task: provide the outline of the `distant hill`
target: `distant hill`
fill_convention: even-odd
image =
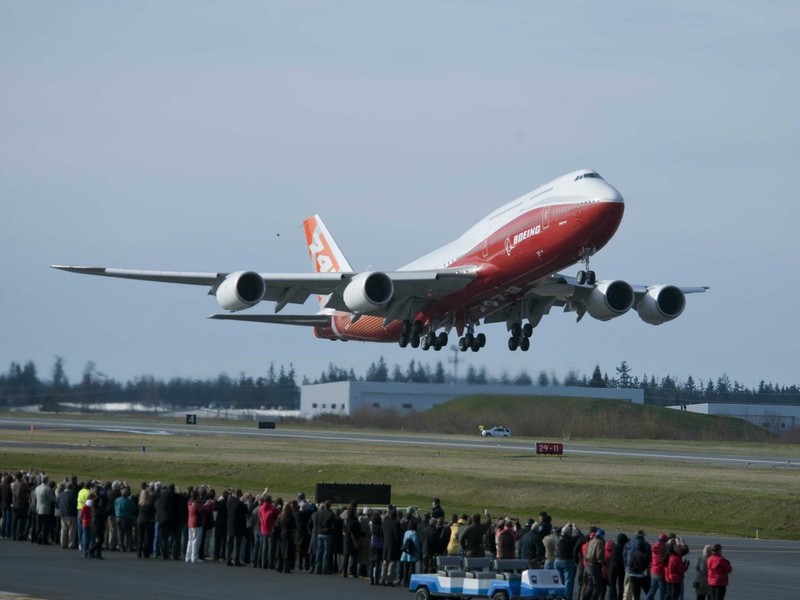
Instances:
[[[603,438],[726,441],[770,441],[775,439],[773,435],[744,420],[728,417],[703,415],[648,405],[637,405],[622,401],[584,399],[542,396],[508,396],[474,395],[456,399],[424,412],[404,415],[382,413],[369,409],[355,413],[348,419],[357,426],[437,432],[452,434],[475,434],[479,427],[508,426],[516,436],[556,439]]]

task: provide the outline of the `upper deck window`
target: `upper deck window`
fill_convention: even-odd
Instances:
[[[577,176],[574,181],[577,181],[584,178],[595,178],[602,179],[602,178],[598,173],[594,172],[590,172],[588,173],[582,174]]]

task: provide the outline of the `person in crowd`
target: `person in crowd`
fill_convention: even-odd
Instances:
[[[391,586],[396,585],[395,576],[396,563],[401,557],[401,552],[400,550],[402,538],[400,522],[397,517],[397,510],[394,508],[390,508],[381,525],[382,529],[383,544],[382,553],[382,563],[380,579],[380,584],[386,586]]]
[[[441,540],[439,530],[440,526],[440,519],[432,516],[425,528],[424,528],[420,537],[422,557],[422,572],[429,574],[436,572],[435,557],[441,553]]]
[[[626,544],[623,550],[623,557],[628,585],[631,591],[631,596],[633,600],[640,600],[642,590],[645,594],[649,591],[650,581],[648,574],[648,570],[652,562],[651,554],[652,550],[651,545],[646,542],[644,530],[639,529],[636,533],[634,537]]]
[[[41,545],[49,545],[53,531],[52,516],[56,502],[56,498],[47,475],[42,475],[40,484],[35,488],[34,492],[36,499],[36,508],[37,530],[36,542]]]
[[[516,538],[513,528],[513,523],[509,520],[503,520],[502,524],[498,522],[497,533],[495,537],[496,543],[496,557],[499,559],[510,559],[515,558]]]
[[[468,526],[468,518],[465,514],[460,517],[454,514],[452,517],[449,529],[449,537],[446,548],[447,548],[447,554],[452,556],[463,555],[463,550],[460,545],[459,532]]]
[[[369,573],[371,585],[378,585],[381,580],[381,569],[384,543],[383,538],[381,514],[376,511],[371,515],[369,525]]]
[[[307,500],[304,492],[299,492],[297,498],[297,507],[295,511],[296,528],[295,532],[297,553],[296,568],[301,571],[307,571],[311,569],[311,563],[309,553],[309,548],[311,540],[311,535],[310,524],[314,509],[313,505]]]
[[[242,501],[243,493],[241,489],[238,489],[229,496],[227,503],[227,566],[244,566],[243,560],[243,539],[246,532],[246,520],[247,510],[246,506]]]
[[[155,523],[156,511],[151,498],[151,492],[146,483],[143,483],[139,495],[138,504],[137,527],[137,557],[149,559],[152,553]]]
[[[11,536],[13,540],[20,541],[24,541],[28,522],[28,511],[30,496],[30,489],[23,473],[20,471],[16,473],[10,486],[12,497],[11,513],[12,511]]]
[[[0,539],[11,539],[11,532],[12,511],[13,501],[11,488],[12,478],[11,474],[4,474],[0,479],[0,518],[2,521],[0,528]]]
[[[61,532],[60,541],[62,549],[73,549],[77,548],[77,494],[73,483],[70,481],[66,483],[64,490],[58,495],[58,505],[60,514],[61,526]]]
[[[683,553],[680,540],[674,538],[669,539],[664,551],[665,553],[663,561],[664,569],[664,580],[666,588],[666,600],[680,600],[682,596],[685,573],[688,569],[689,565],[689,560],[683,558]]]
[[[484,524],[480,523],[482,518],[479,513],[475,513],[472,517],[472,524],[468,525],[464,531],[461,543],[465,557],[480,557],[484,556],[485,545],[484,542],[484,537],[492,518],[487,516],[488,523]]]
[[[131,489],[126,485],[120,492],[119,496],[114,502],[115,523],[117,531],[117,546],[120,551],[128,552],[132,550],[132,540],[134,516],[136,511],[136,505],[131,498]]]
[[[274,561],[274,556],[271,556],[269,547],[270,537],[274,528],[275,521],[279,515],[277,510],[273,504],[271,495],[265,493],[262,497],[259,509],[259,523],[262,547],[260,551],[261,561],[261,567],[264,569],[272,568]]]
[[[543,568],[549,570],[554,568],[556,545],[559,532],[556,527],[552,527],[550,533],[543,539],[543,543],[545,551]]]
[[[335,525],[335,516],[331,509],[331,502],[327,499],[318,511],[316,511],[312,517],[315,526],[316,534],[316,549],[315,572],[318,574],[332,574],[333,543],[332,539]]]
[[[225,489],[220,496],[215,501],[215,519],[213,560],[218,560],[225,561],[226,557],[226,553],[225,549],[227,537],[227,504],[229,492]]]
[[[351,503],[347,509],[343,523],[343,542],[344,554],[342,568],[342,576],[346,577],[349,575],[353,577],[358,577],[358,569],[357,556],[361,544],[362,534],[355,503]]]
[[[710,587],[708,583],[707,559],[711,554],[712,545],[705,545],[701,554],[698,558],[696,564],[696,575],[693,584],[697,600],[709,600],[710,592]]]
[[[277,526],[280,532],[280,536],[277,559],[275,568],[278,572],[285,573],[290,573],[294,570],[296,553],[295,541],[296,523],[294,515],[295,501],[289,501],[283,507],[277,521]]]
[[[561,533],[556,542],[554,566],[559,573],[562,581],[566,589],[566,597],[570,600],[573,596],[574,583],[575,575],[575,556],[576,546],[581,534],[580,530],[572,523],[569,522],[561,527]]]
[[[724,600],[729,580],[729,575],[732,571],[732,567],[730,561],[722,555],[722,548],[720,544],[714,544],[711,549],[711,553],[707,560],[708,584],[710,588],[710,600]]]
[[[668,539],[667,535],[663,533],[658,536],[658,540],[651,545],[650,583],[650,587],[645,600],[654,600],[657,596],[657,600],[665,600],[666,590],[666,586],[664,578],[664,565],[663,560],[665,556],[665,550]]]
[[[400,561],[402,568],[401,582],[404,587],[408,588],[409,586],[411,575],[415,570],[415,565],[421,558],[421,546],[419,537],[417,533],[414,521],[409,518],[401,543],[401,552]]]
[[[185,562],[192,563],[204,562],[200,557],[200,549],[202,537],[202,506],[200,502],[199,494],[197,490],[192,490],[187,505],[187,524],[189,534],[185,554]]]
[[[92,543],[93,535],[92,531],[94,504],[96,497],[92,492],[85,498],[80,512],[81,532],[82,539],[81,544],[85,558],[90,558],[90,550]]]
[[[215,525],[214,516],[216,493],[214,489],[204,485],[201,492],[201,498],[202,504],[201,508],[202,538],[199,553],[199,558],[204,560],[210,555],[209,546],[213,546],[214,530]]]
[[[607,586],[608,592],[608,600],[623,600],[625,573],[625,564],[623,555],[625,547],[629,541],[628,536],[624,533],[619,533],[615,541],[610,540],[606,542],[606,549],[608,582]]]
[[[445,519],[445,513],[443,509],[439,498],[432,498],[431,518],[441,519]]]
[[[112,551],[118,550],[117,522],[116,521],[116,499],[120,496],[121,482],[116,481],[106,483],[105,488],[106,504],[107,502],[105,532],[104,537],[103,548]]]
[[[588,543],[585,553],[586,577],[586,583],[581,598],[584,600],[601,600],[605,595],[605,582],[602,575],[603,570],[606,566],[605,543],[605,532],[603,528],[598,528]]]

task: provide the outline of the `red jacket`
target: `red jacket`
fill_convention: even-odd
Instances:
[[[707,581],[710,586],[728,586],[728,574],[732,572],[732,568],[730,563],[727,558],[719,554],[711,554],[707,560]]]
[[[81,524],[82,528],[87,529],[91,529],[92,524],[93,510],[93,506],[89,506],[85,502],[84,505],[81,509],[80,514]]]
[[[197,528],[202,526],[201,510],[201,506],[198,500],[190,500],[187,505],[188,509],[188,522],[187,524],[188,528]]]
[[[673,552],[668,555],[664,571],[664,579],[667,583],[674,584],[683,582],[684,578],[684,574],[688,568],[688,564],[684,561],[682,557]]]
[[[269,536],[272,532],[279,513],[278,509],[272,504],[268,502],[265,502],[259,506],[260,528],[260,532],[262,536]]]
[[[658,541],[651,544],[651,562],[650,575],[656,577],[664,577],[664,565],[662,562],[662,557],[666,543]]]

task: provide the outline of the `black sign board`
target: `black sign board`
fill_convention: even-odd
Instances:
[[[272,421],[259,421],[258,424],[258,428],[261,429],[275,429],[276,427],[276,422]]]
[[[197,415],[195,414],[186,414],[186,424],[189,425],[196,425],[197,419]]]

